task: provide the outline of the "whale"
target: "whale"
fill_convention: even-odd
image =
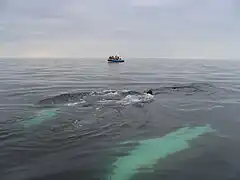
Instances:
[[[56,116],[57,116],[57,112],[59,111],[59,108],[52,108],[48,109],[45,109],[38,111],[36,115],[31,118],[30,118],[26,120],[22,121],[22,123],[24,127],[28,127],[38,125],[42,123],[47,120],[51,119]]]
[[[139,173],[141,168],[146,168],[147,166],[149,171],[153,170],[153,166],[160,160],[166,158],[171,155],[190,148],[189,141],[196,139],[202,135],[216,131],[208,124],[204,126],[195,127],[191,128],[192,127],[185,127],[181,128],[162,137],[143,140],[137,141],[129,141],[119,143],[121,144],[128,144],[134,142],[138,144],[135,148],[127,153],[129,155],[118,157],[117,160],[112,164],[114,168],[115,167],[111,173],[105,178],[108,180],[131,180],[133,176]]]

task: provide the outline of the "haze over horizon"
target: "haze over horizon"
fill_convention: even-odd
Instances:
[[[116,53],[120,53],[124,57],[153,57],[186,58],[212,58],[217,59],[232,58],[236,59],[240,58],[240,52],[237,47],[240,45],[240,27],[239,14],[240,1],[233,0],[138,0],[58,0],[0,0],[0,57],[91,57],[107,57]]]

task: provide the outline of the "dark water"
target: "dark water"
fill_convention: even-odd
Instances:
[[[121,64],[107,64],[105,59],[0,59],[0,66],[0,164],[0,180],[66,180],[91,180],[104,179],[114,169],[113,164],[118,157],[125,155],[133,146],[121,148],[119,143],[127,140],[160,137],[186,125],[191,126],[198,126],[210,124],[216,131],[191,142],[191,147],[159,161],[153,166],[154,172],[143,172],[131,178],[135,180],[176,180],[184,180],[188,179],[203,180],[240,180],[240,174],[240,85],[240,61],[232,61],[145,59],[133,59]],[[143,93],[150,89],[153,91],[153,96]]]

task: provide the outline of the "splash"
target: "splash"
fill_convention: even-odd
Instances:
[[[108,176],[108,180],[130,180],[134,175],[138,173],[140,168],[145,167],[152,167],[160,159],[166,158],[170,155],[176,153],[185,149],[189,148],[188,141],[198,138],[199,136],[210,132],[215,132],[209,125],[198,127],[193,128],[186,127],[179,129],[176,131],[168,134],[160,138],[150,139],[139,141],[139,145],[133,150],[127,153],[130,154],[123,157],[119,157],[114,164],[116,167],[111,175]],[[128,141],[123,143],[129,143]]]
[[[137,103],[145,103],[150,102],[154,100],[154,96],[150,94],[144,94],[142,95],[128,95],[123,99],[117,102],[120,104],[125,105],[127,105]]]

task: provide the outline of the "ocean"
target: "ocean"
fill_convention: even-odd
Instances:
[[[0,64],[0,180],[7,180],[161,180],[193,180],[240,180],[240,163],[238,154],[240,150],[240,61],[235,60],[179,59],[128,59],[123,63],[107,63],[105,59],[5,59],[1,58]],[[152,94],[145,93],[152,89]]]

